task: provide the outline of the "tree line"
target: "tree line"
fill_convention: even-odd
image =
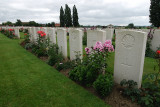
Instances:
[[[38,23],[34,21],[24,22],[23,22],[19,19],[17,19],[16,23],[13,23],[9,21],[5,22],[7,23],[2,23],[2,25],[15,26],[29,26],[42,27],[55,27],[55,22],[54,22],[43,24]]]
[[[79,27],[78,14],[77,9],[75,5],[73,7],[73,11],[71,16],[71,11],[70,7],[66,4],[65,3],[65,8],[64,10],[62,6],[61,5],[60,12],[60,18],[59,16],[60,20],[60,26],[63,27]]]

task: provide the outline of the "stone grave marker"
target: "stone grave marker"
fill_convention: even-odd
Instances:
[[[76,59],[76,55],[79,54],[80,55],[80,59],[82,59],[82,53],[83,55],[82,46],[82,36],[83,34],[82,30],[76,29],[70,29],[69,33],[69,37],[70,51],[70,59],[72,60]],[[76,53],[77,52],[79,53]]]
[[[62,54],[66,59],[67,57],[67,40],[66,33],[66,29],[58,29],[57,32],[57,40],[59,48],[59,51],[63,53]]]
[[[157,51],[157,50],[160,46],[160,30],[155,30],[153,33],[153,38],[151,42],[151,48],[153,51]]]
[[[133,80],[138,83],[138,88],[142,87],[141,86],[142,77],[143,71],[144,62],[145,54],[146,43],[147,37],[147,33],[143,32],[133,31],[120,31],[122,32],[117,32],[116,41],[115,57],[114,68],[114,79],[116,83],[120,83],[123,79],[129,80]]]
[[[96,44],[96,42],[100,41],[100,42],[104,43],[106,39],[106,31],[100,30],[87,30],[87,47],[90,48]]]

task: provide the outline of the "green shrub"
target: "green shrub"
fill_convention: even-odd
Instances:
[[[135,88],[137,85],[137,83],[132,80],[128,80],[128,81],[125,79],[121,81],[120,84],[120,85],[125,87],[122,93],[123,95],[128,96],[130,97],[132,101],[136,101],[135,100],[140,98],[140,96],[141,90],[137,88]]]
[[[64,64],[62,63],[56,63],[56,65],[55,66],[58,71],[60,71],[64,68]]]
[[[56,56],[49,56],[48,64],[52,66],[56,64],[57,62],[61,62],[63,59],[63,58],[62,54],[53,54]]]
[[[61,62],[63,59],[63,58],[62,54],[58,52],[58,48],[59,49],[57,44],[53,44],[49,47],[48,54],[49,57],[48,64],[52,66],[56,64],[57,62]]]
[[[24,33],[28,33],[28,29],[24,29],[23,31]]]
[[[25,43],[29,43],[30,41],[30,35],[26,33],[23,35],[25,35],[24,40]]]
[[[21,28],[20,27],[19,32],[23,32],[24,30],[25,29]]]
[[[31,49],[33,45],[33,43],[26,43],[24,47],[26,49]]]
[[[122,92],[122,94],[126,96],[131,98],[132,101],[137,101],[139,105],[140,104],[143,107],[159,107],[160,101],[160,85],[157,85],[152,81],[149,81],[144,84],[143,84],[141,89],[136,88],[134,87],[138,84],[132,80],[127,80],[129,81],[123,80],[122,80],[120,84],[125,87]],[[153,75],[149,74],[148,76],[153,79],[154,78]],[[160,80],[159,83],[160,84]]]
[[[39,57],[43,56],[47,56],[47,52],[45,48],[41,47],[40,47],[37,45],[33,44],[32,47],[32,53],[33,53]]]
[[[152,41],[155,29],[150,29],[150,32],[148,33],[146,47],[145,56],[148,57],[155,58],[155,52],[150,48],[151,46],[151,41]]]
[[[94,81],[95,81],[98,76],[99,73],[96,67],[93,66],[95,65],[90,64],[85,66],[83,65],[79,65],[69,72],[69,77],[73,80],[79,82],[83,85],[87,86],[91,86]]]
[[[73,69],[76,65],[76,63],[73,59],[72,61],[68,60],[68,61],[63,63],[63,69]]]
[[[99,76],[93,84],[93,86],[99,95],[103,97],[107,96],[111,91],[113,87],[114,83],[113,80],[113,76],[109,74],[105,74],[107,75],[99,75]]]

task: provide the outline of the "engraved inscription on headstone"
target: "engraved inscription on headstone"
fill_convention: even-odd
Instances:
[[[134,44],[135,40],[133,36],[128,34],[126,35],[122,38],[122,45],[126,48],[132,48]]]

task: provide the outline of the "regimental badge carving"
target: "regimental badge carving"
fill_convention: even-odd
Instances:
[[[121,43],[124,47],[129,49],[133,47],[135,42],[135,39],[132,35],[128,34],[126,35],[122,38],[122,42]]]

